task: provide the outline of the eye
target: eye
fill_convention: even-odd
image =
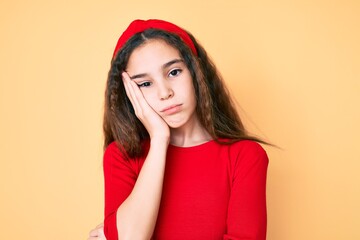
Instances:
[[[144,82],[136,84],[140,87],[148,87],[152,84],[149,82]]]
[[[181,69],[174,69],[169,72],[169,76],[172,77],[179,75],[182,71]]]

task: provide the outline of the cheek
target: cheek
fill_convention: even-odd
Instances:
[[[189,98],[194,99],[196,98],[195,89],[193,85],[193,83],[191,79],[189,80],[187,80],[186,84],[184,86],[184,90],[186,94],[187,94]]]
[[[186,84],[184,84],[189,92],[190,90],[192,94],[194,91],[195,93],[193,80],[189,71],[188,70],[184,83]]]

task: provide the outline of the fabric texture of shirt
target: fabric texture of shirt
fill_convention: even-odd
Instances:
[[[261,145],[253,141],[245,140],[226,145],[211,141],[192,147],[177,147],[172,145],[168,146],[162,196],[157,220],[152,240],[190,240],[194,239],[201,240],[266,240],[267,215],[266,210],[266,179],[268,163],[268,157]],[[118,240],[118,232],[116,224],[116,213],[118,208],[131,193],[146,157],[126,160],[114,142],[107,147],[104,156],[105,200],[105,210],[104,231],[108,240]],[[149,148],[149,144],[145,144],[146,152]]]

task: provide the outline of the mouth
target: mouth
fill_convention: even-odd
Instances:
[[[167,115],[175,114],[176,113],[180,111],[181,109],[182,104],[174,104],[176,105],[172,105],[167,107],[160,111],[161,112]]]

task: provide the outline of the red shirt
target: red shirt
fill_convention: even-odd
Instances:
[[[268,162],[267,154],[259,144],[252,141],[245,140],[228,145],[223,145],[212,141],[196,146],[183,148],[169,145],[167,155],[163,189],[162,197],[157,221],[153,236],[154,240],[189,240],[193,239],[202,240],[262,240],[266,239],[267,216],[266,211],[266,178]],[[104,231],[108,240],[118,240],[116,221],[116,212],[118,208],[131,192],[144,162],[145,158],[138,158],[128,161],[124,160],[115,143],[111,143],[104,153],[105,198],[105,210]]]

